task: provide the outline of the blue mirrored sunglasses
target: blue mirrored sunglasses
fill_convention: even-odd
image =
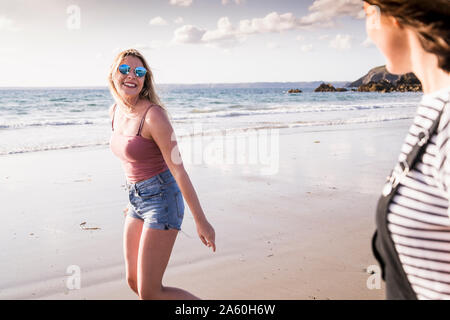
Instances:
[[[136,76],[139,77],[143,77],[146,75],[147,71],[144,67],[136,67],[134,71]],[[120,65],[118,69],[121,73],[126,75],[130,73],[131,68],[129,65],[123,64],[121,65]]]

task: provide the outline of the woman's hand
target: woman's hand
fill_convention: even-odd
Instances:
[[[205,219],[203,221],[203,219],[197,223],[197,232],[201,241],[208,247],[211,247],[214,253],[216,251],[215,240],[215,231],[211,224]]]

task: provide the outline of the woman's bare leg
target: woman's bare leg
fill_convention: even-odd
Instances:
[[[126,277],[128,284],[133,291],[139,296],[137,281],[137,269],[138,257],[140,240],[143,227],[143,221],[139,219],[134,218],[127,216],[125,221],[124,230],[123,244],[124,254],[126,269]]]
[[[170,257],[178,232],[178,230],[159,230],[148,228],[144,228],[141,236],[139,248],[137,275],[138,283],[138,290],[140,298],[144,300],[168,300],[172,299],[189,300],[197,300],[199,298],[184,290],[178,288],[168,287],[163,287],[162,283],[162,279]]]

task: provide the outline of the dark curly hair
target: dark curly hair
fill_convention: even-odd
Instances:
[[[369,4],[378,6],[383,14],[389,15],[395,17],[401,24],[409,27],[416,31],[421,44],[425,51],[435,54],[438,58],[438,66],[449,74],[450,70],[450,0],[363,0]]]

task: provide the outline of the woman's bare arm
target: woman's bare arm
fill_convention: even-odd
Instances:
[[[214,229],[209,223],[200,204],[197,194],[185,169],[179,152],[175,135],[172,126],[168,117],[162,108],[155,106],[148,111],[145,120],[149,127],[150,134],[157,144],[161,151],[165,161],[176,181],[191,211],[197,226],[197,231],[200,238],[203,243],[215,251],[215,233]]]

